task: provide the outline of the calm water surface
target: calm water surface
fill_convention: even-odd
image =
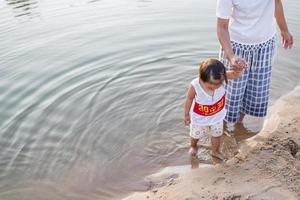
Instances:
[[[188,84],[197,74],[197,65],[204,57],[218,57],[218,44],[215,32],[215,1],[193,0],[180,1],[176,0],[1,0],[0,4],[0,168],[0,200],[38,200],[51,199],[74,200],[117,199],[132,191],[146,190],[148,186],[143,177],[169,165],[188,164],[188,130],[182,123],[183,102]],[[271,103],[300,83],[299,76],[300,50],[297,44],[300,38],[299,15],[300,3],[287,1],[285,6],[291,32],[295,35],[296,44],[293,50],[286,51],[279,47],[274,67],[271,91]]]

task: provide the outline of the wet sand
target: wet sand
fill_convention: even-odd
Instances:
[[[270,110],[269,115],[266,120],[262,131],[253,137],[239,143],[238,149],[238,153],[226,162],[209,167],[205,166],[198,169],[191,170],[178,177],[176,176],[179,172],[173,171],[173,174],[169,171],[168,175],[161,176],[159,181],[152,185],[147,192],[137,192],[126,198],[126,200],[158,199],[165,200],[183,199],[186,200],[210,199],[215,200],[219,199],[230,200],[251,200],[260,199],[271,200],[300,199],[300,98],[300,86],[277,101],[275,105]]]

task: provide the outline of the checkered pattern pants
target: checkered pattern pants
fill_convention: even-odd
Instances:
[[[226,86],[226,104],[227,114],[224,121],[234,123],[238,121],[240,112],[253,116],[258,117],[262,117],[266,116],[267,112],[268,103],[269,97],[269,90],[272,66],[272,62],[274,54],[276,43],[276,36],[275,36],[266,42],[258,44],[252,45],[244,44],[240,44],[235,42],[231,42],[234,54],[239,56],[246,60],[248,64],[248,68],[244,72],[242,76],[237,79],[233,80],[229,80]],[[221,48],[219,58],[221,62],[223,62],[226,68],[229,69],[230,65],[224,54],[224,52]]]

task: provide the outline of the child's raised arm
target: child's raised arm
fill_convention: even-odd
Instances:
[[[191,85],[190,85],[188,90],[184,106],[184,121],[185,125],[189,125],[191,121],[190,120],[190,116],[189,114],[193,100],[196,94],[194,87]]]
[[[243,74],[244,70],[238,70],[240,71],[234,70],[230,70],[226,71],[226,73],[227,79],[231,80],[232,79],[237,79],[238,78]]]

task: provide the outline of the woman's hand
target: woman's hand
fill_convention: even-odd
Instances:
[[[189,114],[185,114],[184,117],[184,122],[187,127],[189,125],[191,121],[190,119],[190,115]]]
[[[281,0],[275,0],[275,15],[276,21],[280,30],[282,40],[282,44],[285,49],[289,49],[292,48],[293,44],[293,37],[289,31],[288,32],[288,28],[285,17],[282,2]]]
[[[238,72],[243,71],[243,68],[244,70],[247,66],[247,65],[246,61],[242,58],[238,56],[234,55],[235,56],[232,56],[229,60],[231,67],[233,70]]]
[[[293,45],[293,37],[289,31],[283,31],[285,32],[281,32],[282,44],[285,49],[291,49]]]

